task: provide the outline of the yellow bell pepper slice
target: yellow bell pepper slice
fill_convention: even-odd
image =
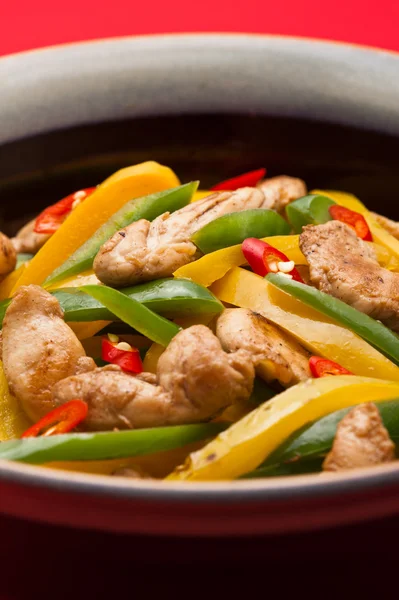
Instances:
[[[23,432],[31,425],[31,423],[19,404],[18,400],[10,393],[1,361],[0,363],[0,441],[6,441],[20,437]]]
[[[352,194],[330,190],[316,190],[311,192],[313,194],[321,194],[329,197],[340,205],[357,212],[363,215],[370,229],[373,239],[373,241],[385,247],[399,259],[399,241],[385,230],[375,219],[361,201]]]
[[[202,199],[214,193],[214,192],[207,190],[197,190],[194,194],[191,200],[191,203]]]
[[[346,375],[312,379],[294,386],[257,408],[218,436],[199,451],[191,454],[184,465],[176,469],[167,479],[171,480],[198,481],[231,480],[251,471],[257,467],[286,439],[297,430],[306,424],[338,410],[365,402],[380,402],[399,397],[399,383]]]
[[[165,351],[165,347],[160,344],[154,342],[149,349],[146,354],[143,361],[143,368],[144,372],[152,373],[156,375],[158,362],[160,357],[163,353]]]
[[[6,299],[10,297],[12,291],[26,269],[26,263],[23,263],[20,267],[9,274],[0,284],[0,301]]]
[[[140,197],[166,189],[179,186],[180,182],[172,170],[155,162],[150,161],[125,168],[115,173],[106,180],[82,203],[73,211],[58,230],[46,243],[30,262],[22,276],[14,287],[13,292],[21,285],[36,284],[42,284],[47,277],[89,238],[94,234],[96,230],[129,200]]]
[[[234,268],[220,280],[214,283],[210,290],[222,301],[240,307],[246,308],[262,314],[270,321],[293,335],[305,347],[314,354],[323,356],[340,364],[356,375],[399,381],[399,368],[359,336],[291,296],[279,290],[264,279],[253,273],[241,268]]]
[[[182,267],[174,272],[175,277],[192,279],[195,282],[207,287],[225,275],[231,268],[247,264],[241,249],[241,244],[240,244],[213,252],[204,256],[196,261]],[[272,245],[285,254],[298,265],[306,265],[307,261],[299,248],[299,235],[290,235],[288,236],[275,236],[263,238],[262,240]]]

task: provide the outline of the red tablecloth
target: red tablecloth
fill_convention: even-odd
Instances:
[[[205,0],[198,2],[183,0],[156,0],[149,3],[131,0],[113,0],[109,3],[96,0],[67,0],[63,3],[52,0],[0,0],[0,55],[50,45],[88,39],[136,34],[176,32],[199,32],[210,31],[271,33],[332,39],[382,47],[388,49],[399,50],[399,0],[335,0],[328,2],[317,0]]]

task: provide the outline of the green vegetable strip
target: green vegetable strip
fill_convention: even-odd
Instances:
[[[308,195],[294,201],[287,206],[286,209],[287,218],[293,227],[296,233],[301,233],[303,227],[309,224],[313,224],[316,225],[325,223],[332,219],[328,210],[330,206],[336,204],[334,201],[326,196],[320,195]]]
[[[103,460],[139,456],[178,448],[194,442],[203,440],[213,437],[227,427],[223,424],[215,423],[201,424],[112,432],[88,433],[75,433],[8,441],[0,444],[0,459],[11,460],[39,464],[56,461],[64,461]]]
[[[214,220],[199,230],[191,237],[191,241],[205,254],[219,250],[224,248],[242,243],[246,238],[251,237],[260,238],[277,235],[287,235],[290,231],[290,226],[283,218],[274,211],[266,209],[251,209],[238,212],[226,214]]]
[[[185,185],[163,191],[129,201],[103,225],[79,248],[59,267],[45,280],[46,287],[73,275],[80,273],[90,268],[101,246],[118,231],[132,223],[141,219],[153,220],[158,216],[168,211],[173,212],[187,205],[197,189],[199,182],[192,182]]]
[[[139,302],[114,289],[105,286],[91,285],[87,285],[76,289],[88,294],[100,302],[111,312],[138,332],[152,340],[166,347],[171,340],[180,330],[178,326],[164,318],[156,314]]]
[[[289,279],[279,274],[268,274],[266,279],[278,288],[300,300],[325,315],[332,318],[341,324],[347,327],[364,339],[399,366],[399,337],[381,323],[375,320],[338,299],[333,297],[310,286]]]
[[[338,424],[353,407],[349,407],[330,414],[314,422],[303,427],[290,436],[287,440],[270,455],[263,466],[276,464],[299,459],[305,459],[327,454],[331,449],[336,432]],[[389,401],[376,404],[381,416],[383,422],[391,438],[395,443],[399,442],[399,399]]]
[[[125,295],[141,303],[156,313],[174,317],[190,315],[217,314],[223,310],[223,305],[208,289],[192,281],[175,278],[166,278],[120,290]],[[51,292],[58,300],[63,311],[65,320],[76,322],[103,320],[108,321],[116,321],[117,317],[100,302],[82,292],[78,292],[75,288],[63,288]],[[6,310],[12,300],[7,299],[0,302],[0,328],[1,328]]]
[[[326,454],[331,450],[339,422],[343,419],[353,407],[349,407],[332,413],[316,421],[306,425],[295,432],[268,457],[266,461],[255,470],[247,474],[242,478],[256,478],[296,474],[319,471],[322,467],[322,463]],[[397,444],[399,443],[399,399],[389,401],[376,404],[384,424],[392,440]]]
[[[324,458],[316,457],[317,458],[290,463],[276,464],[261,467],[242,476],[238,479],[248,479],[265,478],[297,475],[315,473],[321,470]]]

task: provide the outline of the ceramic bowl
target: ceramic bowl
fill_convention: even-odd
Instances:
[[[42,207],[74,189],[96,183],[121,166],[152,158],[174,167],[183,180],[203,175],[204,187],[221,179],[257,166],[267,166],[271,175],[284,172],[305,177],[310,186],[337,187],[359,194],[368,205],[394,217],[393,191],[398,187],[397,159],[399,147],[399,57],[391,53],[341,44],[289,38],[247,35],[178,35],[102,41],[50,48],[0,59],[0,209],[3,228],[10,232]],[[142,482],[65,472],[7,462],[0,462],[0,514],[50,523],[116,532],[190,536],[251,535],[301,531],[399,513],[399,463],[332,476],[320,475],[252,481],[185,484]]]

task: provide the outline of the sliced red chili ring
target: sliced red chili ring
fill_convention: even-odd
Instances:
[[[106,338],[102,339],[102,359],[107,362],[120,366],[123,371],[131,373],[138,374],[143,371],[143,367],[139,351],[135,348],[131,348],[130,350],[118,348],[118,342],[113,342]]]
[[[75,192],[43,210],[36,219],[34,231],[37,233],[48,234],[54,234],[63,222],[66,216],[71,212],[74,207],[74,203],[80,202],[86,199],[97,188],[93,187]]]
[[[312,356],[309,360],[309,365],[311,373],[314,378],[318,378],[327,376],[344,375],[353,375],[353,373],[348,370],[337,363],[328,359],[322,357],[316,356]]]
[[[265,167],[260,169],[251,171],[230,179],[221,182],[211,188],[212,191],[233,191],[242,187],[254,187],[266,176],[266,171]]]
[[[242,251],[247,262],[255,273],[263,277],[269,273],[282,273],[299,282],[304,283],[304,282],[293,262],[284,254],[269,244],[256,238],[247,238],[242,244]],[[286,267],[282,269],[283,264]]]
[[[341,221],[346,224],[350,227],[357,233],[358,237],[365,241],[372,241],[372,236],[368,225],[363,215],[347,208],[339,205],[333,205],[328,208],[331,217],[335,220]]]
[[[83,421],[87,415],[88,409],[88,405],[80,399],[70,401],[51,411],[43,417],[35,424],[23,433],[22,438],[32,437],[45,436],[67,433],[74,429],[77,425]]]

